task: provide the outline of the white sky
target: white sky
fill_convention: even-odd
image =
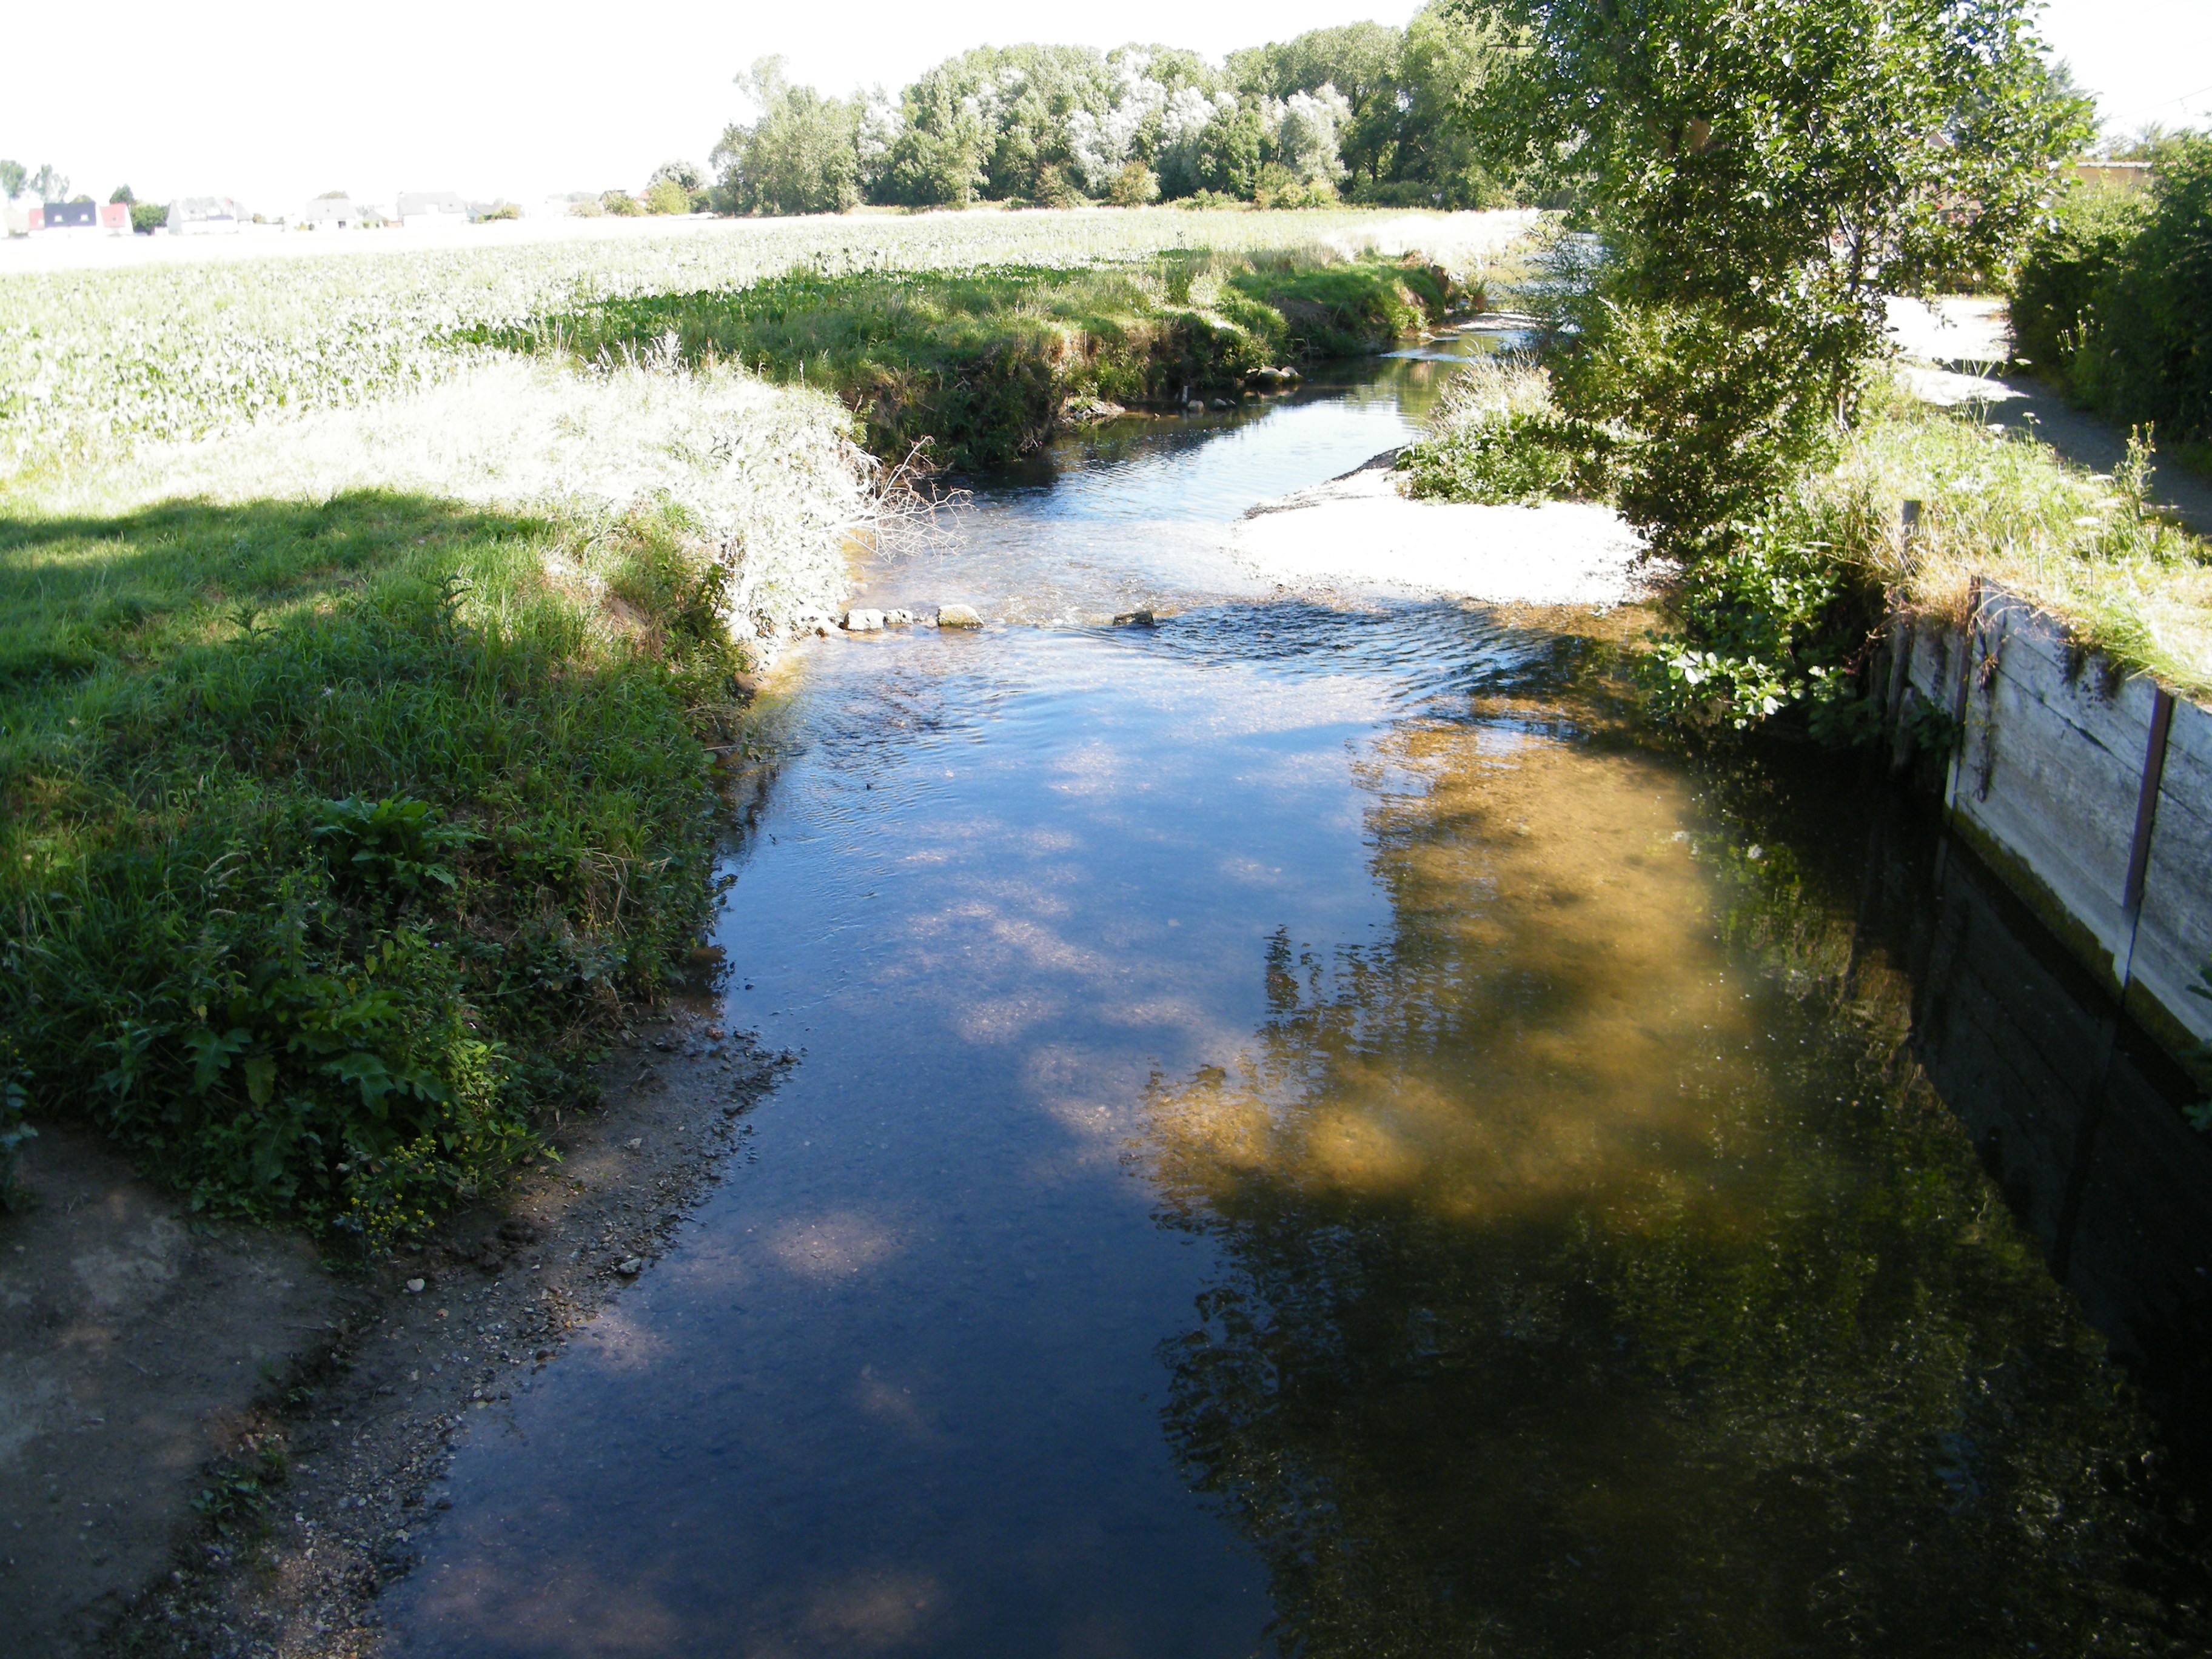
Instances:
[[[652,167],[675,156],[702,162],[725,122],[741,112],[731,76],[762,54],[784,53],[796,78],[840,94],[877,82],[895,88],[950,53],[973,45],[1045,39],[1109,46],[1133,38],[1193,47],[1211,55],[1362,15],[1402,23],[1417,0],[1220,0],[1213,4],[1131,0],[1069,9],[995,0],[917,5],[909,1],[630,0],[619,7],[550,0],[529,7],[471,0],[387,0],[375,6],[247,0],[80,0],[18,12],[0,44],[0,155],[54,166],[99,199],[125,181],[145,200],[222,192],[273,215],[326,189],[388,204],[399,190],[443,189],[534,203],[550,191],[641,186]],[[2045,31],[2115,125],[2212,123],[2212,0],[2050,0]],[[82,73],[49,72],[74,59]]]

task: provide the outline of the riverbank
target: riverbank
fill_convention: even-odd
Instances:
[[[203,1222],[76,1130],[41,1138],[24,1160],[25,1208],[0,1217],[0,1597],[13,1643],[44,1656],[254,1654],[333,1659],[368,1651],[377,1589],[412,1565],[417,1540],[441,1508],[438,1486],[456,1436],[471,1419],[496,1421],[573,1340],[620,1343],[620,1330],[594,1318],[665,1249],[698,1197],[744,1153],[745,1115],[793,1057],[764,1052],[695,1000],[642,1018],[594,1073],[599,1103],[549,1125],[548,1151],[489,1200],[459,1208],[386,1261],[321,1260],[297,1237]]]
[[[578,1098],[585,1071],[626,1006],[655,998],[684,968],[703,915],[720,808],[712,757],[750,741],[747,680],[793,625],[842,599],[845,539],[873,521],[868,470],[827,405],[726,374],[676,379],[634,372],[581,382],[518,364],[387,404],[143,461],[139,471],[12,500],[0,526],[0,911],[11,918],[0,993],[0,1076],[28,1119],[94,1126],[204,1212],[301,1227],[377,1255],[446,1206],[496,1183],[531,1151],[546,1115]]]
[[[1285,389],[1298,362],[1377,352],[1416,330],[1485,303],[1479,280],[1418,255],[1348,257],[1323,245],[1253,252],[1180,249],[1146,259],[1073,267],[1006,266],[947,272],[803,273],[733,289],[614,298],[477,335],[478,343],[589,364],[659,356],[689,363],[734,362],[775,380],[830,390],[850,408],[871,451],[896,464],[925,447],[927,465],[965,470],[1000,465],[1036,448],[1069,424],[1109,417],[1127,407],[1216,404]]]
[[[840,608],[849,536],[884,531],[886,508],[829,401],[719,366],[660,360],[590,370],[486,356],[396,381],[379,398],[180,439],[219,407],[122,432],[89,419],[17,477],[0,516],[0,904],[12,919],[0,1079],[54,1137],[26,1161],[28,1209],[0,1216],[0,1242],[22,1246],[6,1294],[40,1322],[8,1346],[54,1385],[7,1408],[23,1434],[0,1468],[36,1510],[68,1462],[54,1417],[118,1401],[110,1453],[82,1472],[101,1526],[58,1538],[6,1591],[75,1642],[181,1536],[178,1574],[118,1626],[136,1651],[220,1649],[251,1625],[269,1651],[343,1650],[381,1574],[398,1570],[440,1437],[505,1370],[459,1386],[453,1363],[534,1364],[512,1334],[544,1345],[594,1306],[714,1160],[702,1109],[721,1065],[765,1088],[759,1057],[725,1047],[647,1127],[684,1144],[681,1169],[629,1149],[640,1109],[594,1059],[689,967],[722,803],[708,758],[753,748],[752,673],[806,619]],[[283,1270],[283,1296],[240,1297],[191,1358],[230,1369],[197,1393],[179,1382],[195,1304],[175,1285],[275,1284],[254,1252],[301,1253],[210,1217],[243,1217],[311,1236],[362,1279]],[[111,1202],[155,1243],[120,1300],[82,1279],[80,1261],[123,1246],[40,1226]],[[1334,256],[1315,262],[1357,276],[1344,316],[1419,319],[1425,268]],[[507,1276],[437,1324],[407,1267],[450,1249],[480,1262],[489,1243]],[[1299,326],[1338,327],[1323,301],[1274,290]],[[54,1370],[47,1344],[75,1334],[98,1348],[81,1370]],[[128,1406],[134,1387],[167,1400],[167,1428]],[[594,1187],[580,1209],[557,1171],[580,1168]],[[118,1146],[159,1188],[116,1175]],[[527,1254],[538,1301],[512,1299]],[[540,1249],[590,1249],[562,1271]],[[269,342],[228,341],[252,365]]]

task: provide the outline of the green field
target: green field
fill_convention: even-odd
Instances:
[[[1468,270],[1508,240],[1526,216],[1212,213],[1154,210],[839,217],[701,226],[604,240],[307,256],[219,264],[152,264],[133,270],[0,276],[0,471],[108,455],[144,440],[190,440],[287,412],[354,405],[454,375],[493,349],[465,340],[612,300],[736,289],[799,271],[823,279],[887,271],[957,271],[1008,264],[1065,268],[1148,258],[1170,251],[1379,250],[1395,255],[1413,247],[1456,270]]]

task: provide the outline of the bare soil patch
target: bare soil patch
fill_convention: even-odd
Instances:
[[[327,1267],[303,1242],[243,1227],[198,1225],[86,1137],[48,1130],[32,1146],[31,1207],[0,1219],[0,1624],[9,1653],[354,1656],[377,1651],[376,1591],[412,1566],[442,1506],[438,1489],[454,1440],[476,1414],[494,1413],[558,1357],[571,1334],[648,1267],[747,1132],[742,1120],[789,1062],[720,1030],[702,1005],[641,1019],[602,1071],[603,1106],[556,1126],[560,1160],[540,1162],[495,1199],[453,1216],[422,1245],[362,1270]]]

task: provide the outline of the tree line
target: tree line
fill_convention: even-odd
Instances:
[[[1516,183],[1485,163],[1472,118],[1473,96],[1495,59],[1494,33],[1431,3],[1402,28],[1364,21],[1233,52],[1218,67],[1194,52],[1162,45],[980,46],[945,60],[895,95],[880,88],[842,99],[789,81],[781,58],[765,58],[737,79],[757,115],[727,126],[711,155],[714,206],[728,213],[840,212],[865,203],[922,207],[994,200],[1054,207],[1102,201],[1133,205],[1161,199],[1297,206],[1337,201],[1456,209],[1502,205],[1515,198]]]

